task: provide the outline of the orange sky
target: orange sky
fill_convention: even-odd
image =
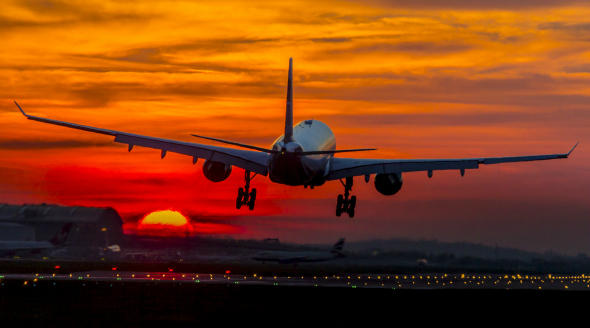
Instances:
[[[589,156],[584,147],[590,140],[590,6],[581,1],[522,0],[518,1],[449,0],[383,1],[210,1],[3,1],[0,5],[0,36],[3,41],[0,62],[0,195],[5,202],[113,206],[131,221],[153,210],[173,208],[190,214],[196,222],[234,225],[243,237],[278,237],[284,240],[326,242],[343,236],[352,239],[401,237],[472,241],[540,250],[553,249],[571,253],[590,252]],[[125,145],[112,143],[112,138],[26,121],[10,101],[15,98],[32,114],[143,134],[191,141],[190,132],[267,146],[282,132],[288,57],[295,60],[295,121],[312,117],[326,122],[336,133],[338,148],[377,147],[379,151],[361,156],[415,158],[493,156],[566,151],[578,139],[582,144],[570,160],[534,164],[526,163],[483,168],[460,178],[458,172],[442,172],[429,181],[425,174],[405,174],[403,191],[392,197],[382,196],[359,179],[354,192],[360,196],[356,221],[333,218],[335,198],[341,188],[336,182],[311,191],[271,184],[264,177],[253,180],[259,196],[256,215],[232,209],[243,171],[237,168],[226,182],[215,184],[207,181],[188,157],[172,154],[160,161],[158,150],[138,149],[129,154]]]

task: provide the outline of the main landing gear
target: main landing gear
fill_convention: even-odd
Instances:
[[[351,190],[353,185],[353,177],[346,177],[345,182],[340,181],[345,189],[344,195],[340,194],[338,195],[337,200],[336,212],[336,216],[340,217],[343,212],[347,213],[351,219],[355,214],[356,200],[356,196],[349,196]]]
[[[251,172],[247,170],[245,172],[245,186],[239,188],[236,200],[236,208],[239,209],[244,205],[248,206],[249,210],[253,210],[255,205],[256,195],[256,189],[254,188],[250,189],[250,182],[256,175],[250,177]]]

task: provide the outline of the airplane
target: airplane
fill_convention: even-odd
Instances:
[[[318,120],[312,119],[304,120],[293,126],[293,61],[290,57],[288,76],[284,133],[273,142],[270,149],[217,138],[193,134],[194,137],[231,145],[245,149],[240,149],[153,137],[83,125],[34,116],[26,113],[16,101],[13,102],[27,119],[115,137],[114,142],[127,144],[129,152],[136,146],[160,149],[162,160],[168,152],[180,153],[192,157],[193,165],[200,159],[204,159],[203,172],[206,178],[214,182],[221,182],[228,178],[234,166],[245,170],[245,186],[238,189],[235,208],[240,209],[244,204],[253,211],[257,195],[256,188],[249,189],[252,179],[258,175],[268,176],[272,182],[291,186],[318,187],[328,181],[339,180],[344,188],[344,193],[337,196],[335,215],[339,217],[344,213],[353,219],[358,198],[351,194],[354,177],[364,176],[365,182],[369,183],[371,175],[375,175],[374,186],[379,193],[390,196],[399,192],[403,186],[402,173],[424,171],[430,179],[436,170],[458,170],[463,177],[467,169],[477,169],[481,165],[568,158],[578,144],[578,142],[566,153],[523,156],[444,159],[375,159],[341,158],[333,155],[342,153],[375,150],[375,148],[349,149],[336,149],[335,137],[329,126]]]
[[[325,255],[323,252],[312,251],[304,252],[278,251],[270,251],[259,253],[251,259],[265,263],[268,262],[275,262],[279,264],[292,264],[330,261],[339,258],[346,257],[342,252],[345,240],[343,237],[335,243],[330,251],[330,256]]]

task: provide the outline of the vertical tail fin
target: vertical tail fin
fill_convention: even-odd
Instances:
[[[334,244],[330,252],[335,255],[337,256],[341,256],[343,255],[342,252],[345,241],[345,239],[343,238],[341,238]]]
[[[292,67],[293,61],[290,57],[289,62],[288,85],[286,106],[285,127],[284,137],[283,139],[284,143],[293,141],[293,94],[292,71]]]

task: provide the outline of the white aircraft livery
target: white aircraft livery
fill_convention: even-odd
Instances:
[[[238,189],[236,201],[236,209],[246,205],[250,210],[254,209],[256,197],[256,188],[250,188],[250,181],[257,175],[268,176],[272,182],[293,186],[315,187],[323,184],[327,181],[339,180],[344,188],[344,194],[337,195],[336,216],[346,213],[351,218],[355,216],[356,196],[350,195],[353,185],[353,176],[364,176],[365,182],[369,182],[371,175],[375,175],[374,184],[377,191],[384,195],[393,195],[400,191],[402,184],[402,172],[426,171],[430,178],[435,170],[459,170],[462,177],[467,169],[477,169],[480,164],[494,164],[567,158],[576,147],[577,143],[566,153],[507,157],[468,158],[450,159],[363,159],[334,157],[336,153],[376,150],[371,148],[361,149],[336,149],[335,136],[326,124],[317,120],[305,120],[293,125],[293,83],[292,78],[293,66],[291,58],[289,64],[286,111],[284,133],[274,141],[270,149],[195,134],[192,136],[240,147],[245,149],[230,148],[147,136],[77,124],[29,115],[14,101],[16,105],[25,117],[31,120],[112,136],[115,142],[127,144],[129,152],[136,146],[160,149],[162,159],[169,152],[180,153],[191,157],[194,165],[199,158],[204,159],[203,170],[205,177],[214,182],[219,182],[228,178],[234,165],[245,170],[245,186]]]

